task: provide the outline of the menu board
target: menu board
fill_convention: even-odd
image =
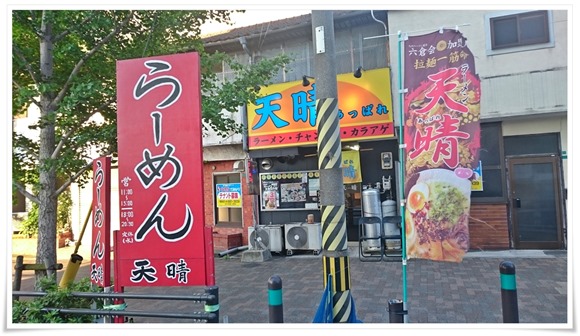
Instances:
[[[318,171],[302,171],[298,172],[284,172],[260,173],[260,181],[261,211],[267,211],[292,210],[318,209],[319,195],[319,182],[320,176]]]

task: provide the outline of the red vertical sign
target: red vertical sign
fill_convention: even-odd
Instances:
[[[200,59],[197,53],[180,54],[128,60],[117,62],[118,134],[120,215],[119,260],[118,280],[120,286],[188,286],[213,284],[213,254],[209,254],[206,246],[212,238],[204,228],[204,216],[200,78]]]
[[[110,239],[110,221],[111,183],[111,157],[101,157],[93,161],[93,180],[92,229],[90,276],[91,282],[100,287],[109,287],[111,284],[110,263],[111,248]]]
[[[405,182],[406,208],[405,221],[408,257],[460,262],[469,248],[469,235],[468,224],[472,175],[479,159],[480,135],[480,80],[475,71],[474,58],[462,34],[456,30],[445,30],[420,36],[409,37],[405,47],[405,82],[408,92],[405,96],[404,136],[405,140]]]

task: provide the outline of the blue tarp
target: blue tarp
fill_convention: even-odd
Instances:
[[[332,302],[332,276],[329,274],[326,288],[325,288],[318,308],[312,323],[333,323]],[[354,300],[351,295],[351,313],[349,317],[348,323],[363,323],[356,317],[356,311],[355,307]]]

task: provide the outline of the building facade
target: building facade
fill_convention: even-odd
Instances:
[[[566,11],[536,10],[524,11],[389,11],[389,31],[407,31],[411,35],[434,31],[441,27],[460,29],[466,38],[469,48],[476,57],[476,68],[481,80],[481,107],[482,147],[480,153],[483,166],[484,192],[472,192],[471,219],[469,225],[473,248],[489,249],[496,248],[566,248],[567,145],[568,57],[568,19]],[[396,48],[398,40],[391,38],[389,42],[392,51]]]
[[[337,84],[348,89],[339,90],[338,101],[347,101],[350,93],[355,92],[360,100],[358,107],[343,106],[343,119],[351,118],[350,131],[342,140],[342,154],[348,159],[343,170],[348,241],[357,241],[360,228],[358,224],[363,211],[363,190],[374,188],[379,192],[380,208],[398,202],[397,165],[399,161],[397,131],[399,125],[399,34],[420,35],[446,28],[456,28],[462,32],[475,58],[476,71],[481,79],[481,151],[483,191],[472,191],[469,227],[472,249],[563,249],[567,247],[566,219],[567,189],[568,13],[563,10],[504,11],[334,11],[334,19]],[[260,89],[264,97],[281,96],[280,109],[295,117],[291,124],[293,134],[282,135],[273,133],[261,124],[264,102],[250,102],[227,116],[248,127],[248,135],[233,134],[225,138],[209,132],[203,136],[204,168],[205,224],[213,227],[216,251],[249,244],[249,234],[256,223],[272,226],[321,220],[316,194],[317,154],[316,143],[307,138],[300,125],[310,122],[314,86],[314,52],[310,14],[236,29],[204,38],[205,50],[226,52],[244,64],[283,53],[290,55],[294,60],[274,78],[272,85]],[[79,234],[90,203],[91,191],[72,184],[73,210],[73,232]],[[118,211],[117,178],[112,176],[112,214]],[[381,110],[382,120],[362,119],[366,111],[361,107],[372,105],[375,116]],[[224,64],[217,72],[223,81],[233,77],[233,71]],[[383,128],[382,133],[364,134],[362,127],[368,124]],[[240,193],[234,200],[225,199],[219,195],[224,190]],[[118,219],[112,216],[112,229],[118,229]],[[21,213],[26,209],[20,204],[14,210]],[[358,77],[352,75],[360,68],[363,74]],[[269,144],[259,141],[277,138]],[[90,244],[90,239],[83,239],[83,243]]]
[[[306,222],[309,215],[318,223],[321,219],[317,204],[315,184],[318,176],[315,138],[305,130],[308,123],[315,122],[311,118],[314,107],[313,92],[315,85],[313,78],[312,26],[309,14],[296,17],[237,29],[226,33],[205,38],[205,47],[207,52],[220,51],[228,53],[241,62],[251,63],[262,58],[276,55],[282,52],[291,56],[293,60],[284,70],[279,72],[272,85],[261,88],[260,94],[266,97],[279,97],[280,101],[276,102],[286,112],[294,115],[287,132],[283,134],[269,129],[260,122],[262,112],[257,104],[250,103],[244,108],[248,133],[241,142],[247,153],[245,166],[250,168],[240,172],[240,180],[247,184],[250,204],[254,211],[242,214],[241,222],[233,223],[219,223],[219,212],[224,211],[213,206],[214,212],[205,214],[209,221],[214,218],[214,232],[242,233],[244,245],[248,243],[248,234],[254,224],[281,226],[282,231],[285,224]],[[393,113],[390,89],[384,79],[390,76],[388,66],[388,46],[382,41],[363,41],[365,34],[382,34],[386,30],[378,22],[385,22],[386,12],[341,11],[335,14],[335,28],[337,69],[338,79],[344,92],[361,99],[362,104],[369,104],[364,95],[378,96],[374,109],[381,105],[383,122],[361,117],[364,113],[359,107],[343,106],[345,117],[352,120],[350,131],[359,133],[350,135],[350,141],[343,141],[343,151],[356,152],[355,162],[373,162],[374,168],[371,164],[356,165],[358,179],[345,180],[345,197],[347,201],[348,233],[349,239],[355,242],[358,238],[358,219],[360,215],[362,186],[382,182],[382,178],[395,180],[394,169],[381,170],[380,160],[367,160],[379,156],[384,152],[395,154],[391,159],[396,160],[396,142],[393,126]],[[225,173],[234,173],[229,161],[224,161],[224,166],[229,172],[216,171],[218,166],[208,163],[212,167],[205,170],[216,176]],[[363,135],[362,125],[381,127],[381,133]],[[363,66],[370,72],[359,78],[352,76],[355,69]],[[220,75],[224,79],[228,78],[230,71],[225,65]],[[278,199],[269,204],[267,198],[269,193],[276,194]],[[394,197],[396,193],[383,190],[383,198]],[[206,199],[216,200],[216,194],[206,195]],[[292,104],[299,99],[302,105]],[[244,195],[243,208],[247,206]],[[368,59],[367,64],[363,64],[363,59]],[[268,142],[276,138],[273,144]],[[302,82],[309,79],[309,83]]]
[[[399,127],[398,112],[399,100],[398,81],[399,33],[410,36],[425,34],[444,28],[461,30],[475,59],[476,71],[481,79],[481,158],[484,190],[472,192],[469,226],[472,250],[537,248],[558,249],[566,248],[567,134],[567,37],[568,21],[567,12],[562,10],[505,11],[335,11],[334,16],[336,63],[339,85],[361,67],[363,71],[362,79],[370,71],[385,69],[390,72],[382,88],[388,91],[394,127]],[[301,145],[295,136],[292,146],[282,140],[269,146],[256,146],[255,141],[266,140],[255,129],[259,115],[255,110],[262,105],[250,103],[245,109],[249,134],[241,140],[241,149],[247,149],[246,162],[254,163],[253,174],[241,170],[240,181],[246,178],[248,196],[255,211],[242,214],[240,223],[223,225],[214,221],[216,231],[240,232],[246,244],[248,228],[254,223],[280,225],[305,221],[309,213],[320,222],[320,214],[312,203],[310,179],[304,189],[307,195],[296,202],[276,200],[275,209],[268,209],[267,188],[277,189],[276,196],[283,198],[288,188],[302,181],[293,174],[313,172],[317,169],[316,144]],[[294,60],[263,93],[267,96],[292,88],[294,93],[307,94],[298,87],[303,79],[314,79],[314,56],[310,15],[296,17],[237,29],[221,34],[205,38],[206,49],[226,52],[241,60],[257,59],[282,52],[293,56]],[[361,179],[354,183],[345,183],[348,241],[356,241],[361,207],[362,190],[376,186],[380,193],[381,204],[396,198],[396,168],[385,169],[382,162],[385,157],[398,163],[397,139],[394,133],[366,139],[360,136],[342,140],[343,152],[357,148]],[[213,172],[214,177],[224,173],[235,173],[227,159],[224,164],[225,172]],[[347,100],[347,95],[339,89],[338,100]],[[385,188],[384,180],[391,181],[392,191]],[[281,110],[293,108],[281,102]],[[222,74],[225,79],[229,70],[224,68]],[[251,174],[255,184],[247,183]]]

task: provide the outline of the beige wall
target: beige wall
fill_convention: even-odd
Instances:
[[[392,64],[393,102],[396,124],[399,124],[399,89],[398,44],[397,32],[406,33],[411,36],[426,34],[435,31],[441,27],[450,28],[457,26],[467,40],[468,46],[475,57],[476,71],[482,80],[481,120],[503,121],[503,136],[556,132],[560,133],[562,149],[568,152],[567,115],[570,87],[566,86],[571,83],[568,74],[568,31],[569,25],[568,10],[551,10],[554,41],[553,47],[491,55],[486,50],[487,27],[486,22],[490,15],[507,15],[515,11],[497,10],[442,10],[438,11],[430,10],[388,11],[389,33],[393,34],[389,40]],[[567,186],[567,159],[563,159],[564,186]]]
[[[505,15],[515,12],[500,10],[465,10],[459,11],[443,10],[439,11],[429,10],[419,11],[415,10],[389,11],[389,33],[396,34],[400,31],[411,36],[423,35],[437,30],[441,27],[450,28],[457,26],[467,40],[467,44],[474,56],[476,70],[482,81],[481,119],[484,121],[489,118],[502,119],[527,115],[566,112],[568,99],[566,95],[568,54],[568,12],[564,10],[551,11],[554,40],[554,46],[540,49],[489,55],[486,46],[489,28],[486,23],[490,15]],[[398,63],[398,37],[394,35],[389,38],[392,64],[393,100],[396,124],[399,124],[399,109],[398,78],[399,74]]]

